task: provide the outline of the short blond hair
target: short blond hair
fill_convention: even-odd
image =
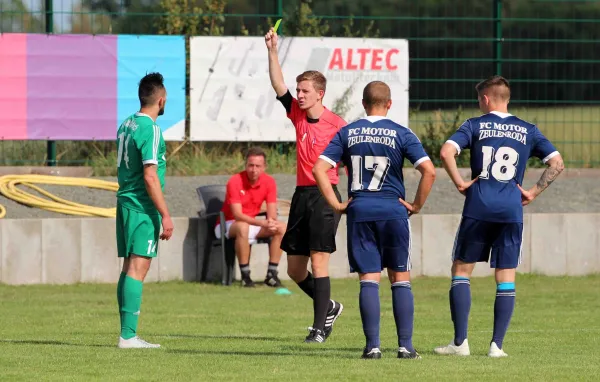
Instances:
[[[363,93],[363,100],[366,107],[386,107],[391,99],[391,91],[389,87],[385,82],[379,81],[372,81],[364,88]]]
[[[318,71],[310,70],[304,72],[296,77],[296,82],[298,83],[302,81],[311,81],[314,87],[317,91],[321,90],[326,91],[326,85],[327,81],[324,75]]]

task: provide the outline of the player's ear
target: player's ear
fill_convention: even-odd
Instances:
[[[388,99],[387,106],[388,111],[391,107],[392,105],[392,100],[390,99],[389,101]]]
[[[324,90],[320,90],[318,91],[319,97],[322,100],[324,97],[325,92]]]

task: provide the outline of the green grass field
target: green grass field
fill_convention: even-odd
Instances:
[[[253,290],[192,283],[150,283],[145,285],[140,323],[140,335],[147,340],[162,343],[162,349],[121,350],[115,347],[118,334],[118,319],[114,285],[36,286],[0,286],[0,380],[138,380],[142,381],[203,380],[324,380],[389,381],[397,379],[410,380],[536,380],[596,380],[600,371],[598,352],[600,348],[600,307],[598,300],[600,277],[554,278],[526,275],[517,279],[517,299],[515,312],[504,347],[510,357],[503,359],[490,359],[486,356],[492,328],[495,284],[492,278],[472,279],[472,304],[469,339],[472,355],[465,358],[441,357],[432,354],[432,348],[450,341],[452,333],[448,303],[449,280],[442,278],[420,278],[412,281],[416,304],[414,344],[424,357],[418,361],[395,359],[396,341],[389,283],[382,283],[382,340],[383,360],[360,360],[364,340],[358,308],[358,282],[354,280],[333,280],[332,285],[333,295],[345,304],[344,313],[336,323],[333,334],[325,344],[309,345],[302,342],[312,321],[312,303],[298,288],[287,282],[293,295],[281,297],[265,286]]]

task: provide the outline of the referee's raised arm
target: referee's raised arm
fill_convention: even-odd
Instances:
[[[272,86],[278,97],[280,97],[287,93],[288,89],[285,83],[278,57],[278,36],[272,27],[265,36],[265,42],[268,50],[269,70],[269,75]]]

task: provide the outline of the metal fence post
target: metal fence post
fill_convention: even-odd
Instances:
[[[496,75],[502,75],[502,39],[503,41],[502,32],[502,0],[494,0],[493,4],[494,29],[494,60],[495,66],[494,70]]]
[[[45,28],[47,34],[53,34],[53,0],[45,0]],[[47,166],[56,166],[56,142],[50,139],[47,143]]]

